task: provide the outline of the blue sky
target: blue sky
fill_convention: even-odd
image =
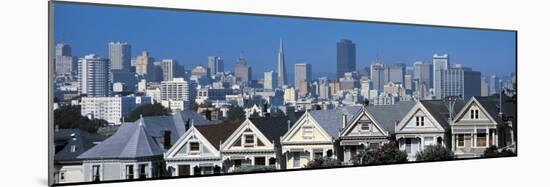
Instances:
[[[284,40],[285,54],[288,72],[293,72],[294,63],[311,63],[313,72],[334,74],[336,70],[336,43],[341,39],[350,39],[356,44],[357,68],[363,68],[370,65],[377,55],[383,63],[405,63],[409,65],[418,60],[429,61],[434,53],[449,53],[452,64],[458,63],[486,74],[508,75],[515,70],[515,33],[511,32],[402,25],[277,17],[198,12],[135,8],[56,3],[54,7],[54,43],[70,43],[74,56],[81,56],[92,53],[107,57],[107,42],[118,41],[128,42],[132,47],[132,56],[136,56],[145,49],[156,59],[173,58],[188,68],[201,64],[206,65],[208,55],[216,55],[224,58],[226,70],[231,69],[242,52],[256,75],[275,69],[279,38]]]

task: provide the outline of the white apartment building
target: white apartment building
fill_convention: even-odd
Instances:
[[[165,107],[169,108],[173,111],[181,111],[190,107],[192,102],[194,102],[196,97],[196,85],[194,82],[185,80],[184,78],[173,78],[173,80],[167,81],[162,81],[160,87],[160,94],[161,104]]]
[[[143,104],[152,104],[152,98],[148,96],[126,96],[124,97],[116,96],[113,97],[83,97],[80,104],[81,106],[81,115],[88,117],[91,119],[101,119],[105,120],[110,124],[118,125],[122,123],[122,118],[128,116],[134,109]]]

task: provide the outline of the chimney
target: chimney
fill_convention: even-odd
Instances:
[[[287,120],[287,131],[290,129],[291,125],[291,121],[289,120]]]
[[[347,115],[346,114],[342,114],[342,125],[341,129],[344,129],[345,128],[347,124],[346,125],[347,121]]]

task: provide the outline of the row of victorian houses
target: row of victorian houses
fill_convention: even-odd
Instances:
[[[358,106],[349,106],[326,110],[314,110],[302,112],[287,112],[286,115],[259,117],[251,117],[239,120],[214,124],[196,113],[186,111],[178,113],[174,116],[152,117],[144,117],[134,122],[122,124],[116,133],[99,144],[80,154],[77,158],[81,162],[82,181],[96,181],[152,178],[164,176],[189,176],[230,173],[241,167],[248,166],[269,167],[273,169],[296,169],[304,167],[311,160],[322,157],[336,158],[344,164],[351,164],[352,157],[367,147],[377,147],[394,141],[401,150],[407,153],[409,161],[414,161],[416,153],[431,145],[439,144],[452,150],[458,158],[480,157],[485,149],[491,146],[503,147],[515,144],[513,134],[511,116],[515,116],[515,105],[501,102],[497,97],[472,97],[469,101],[457,100],[431,100],[400,102],[394,105]]]

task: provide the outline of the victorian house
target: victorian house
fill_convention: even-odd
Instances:
[[[221,146],[221,153],[223,161],[224,169],[227,172],[232,172],[237,168],[244,166],[274,167],[272,169],[281,169],[281,164],[278,159],[281,155],[279,138],[287,132],[287,131],[296,120],[298,114],[293,113],[287,116],[267,117],[259,117],[247,118],[227,139]]]
[[[335,151],[338,146],[336,141],[339,137],[339,133],[343,123],[346,124],[351,121],[351,116],[358,113],[362,106],[348,106],[329,110],[320,110],[306,111],[284,136],[281,137],[282,153],[282,159],[287,167],[283,169],[295,169],[304,167],[310,161],[316,158],[325,157],[334,158],[336,154]]]
[[[485,149],[491,146],[501,147],[505,146],[505,139],[502,138],[506,132],[509,132],[508,123],[511,122],[504,119],[507,110],[502,110],[501,106],[505,107],[506,104],[502,105],[502,102],[499,102],[499,98],[493,97],[472,97],[460,111],[451,124],[452,140],[452,149],[457,157],[460,158],[479,157],[483,155]]]
[[[193,125],[187,130],[185,134],[178,139],[172,147],[168,150],[164,156],[168,172],[170,176],[178,176],[203,175],[218,174],[222,173],[222,160],[220,152],[220,146],[244,120],[237,120],[218,124],[197,126]]]
[[[418,101],[395,127],[395,137],[400,149],[407,152],[409,162],[410,161],[416,161],[416,154],[424,149],[427,145],[440,145],[446,147],[450,147],[451,137],[450,122],[454,115],[464,106],[464,102],[459,99],[454,100],[456,101],[448,102],[441,100],[426,100]]]
[[[368,147],[375,149],[379,147],[380,145],[388,143],[393,140],[394,130],[396,125],[413,106],[415,102],[409,101],[397,102],[395,105],[373,105],[369,106],[365,105],[354,115],[351,118],[350,123],[341,123],[345,125],[340,132],[339,145],[342,148],[338,157],[343,163],[345,165],[353,164],[351,160],[357,154]]]

